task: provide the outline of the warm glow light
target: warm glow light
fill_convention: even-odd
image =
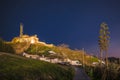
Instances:
[[[33,40],[31,40],[32,45],[34,43],[36,42]]]

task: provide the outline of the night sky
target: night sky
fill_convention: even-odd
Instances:
[[[73,49],[80,49],[84,48],[87,53],[89,54],[94,53],[96,56],[99,52],[98,44],[98,40],[100,25],[102,22],[106,22],[108,24],[111,38],[110,41],[109,56],[113,56],[120,57],[120,35],[119,37],[120,31],[120,0],[0,0],[0,35],[4,40],[11,41],[13,37],[19,36],[19,27],[21,22],[23,23],[24,27],[24,34],[32,35],[37,34],[41,42],[42,41],[43,41],[47,43],[52,43],[56,45],[63,44],[61,43],[67,44]]]

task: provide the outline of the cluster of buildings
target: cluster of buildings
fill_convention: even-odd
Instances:
[[[67,65],[72,65],[81,66],[82,65],[78,60],[74,60],[66,59],[62,60],[57,58],[52,58],[52,59],[48,57],[41,56],[37,55],[34,55],[28,54],[24,52],[22,55],[27,58],[35,59],[44,61],[52,63],[57,63]],[[53,52],[52,50],[51,52]],[[55,53],[55,52],[54,51],[54,53]]]

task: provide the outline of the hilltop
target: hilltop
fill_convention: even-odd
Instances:
[[[21,37],[17,37],[13,38],[13,40],[7,44],[10,44],[14,49],[16,54],[20,54],[24,52],[28,53],[29,54],[33,54],[41,56],[47,56],[45,57],[55,58],[64,59],[79,60],[82,64],[83,62],[83,58],[84,60],[84,64],[87,64],[88,65],[92,63],[93,62],[98,62],[98,59],[95,57],[89,55],[83,50],[74,50],[70,49],[68,45],[64,44],[63,44],[56,46],[52,44],[48,44],[44,42],[40,41],[39,40],[37,37],[38,36],[29,36],[25,37],[24,35]],[[38,41],[33,41],[36,40]]]

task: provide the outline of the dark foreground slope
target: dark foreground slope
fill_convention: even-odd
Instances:
[[[26,58],[15,55],[14,55],[3,53],[0,52],[0,79],[3,80],[72,80],[73,76],[71,69],[72,70],[69,66],[69,68],[63,67],[61,67],[58,65],[45,62],[31,59],[26,59]]]

